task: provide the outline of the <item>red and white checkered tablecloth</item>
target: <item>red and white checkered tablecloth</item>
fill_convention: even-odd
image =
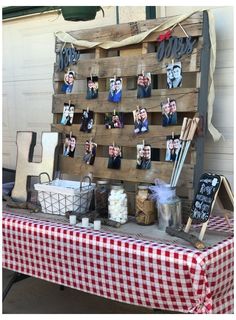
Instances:
[[[173,244],[168,244],[151,241],[138,240],[131,237],[111,233],[76,227],[60,223],[56,223],[24,217],[19,215],[8,213],[3,213],[3,225],[2,229],[3,239],[3,267],[15,271],[86,292],[122,302],[152,308],[187,313],[233,313],[233,273],[234,269],[233,236],[230,236],[216,245],[202,251],[186,248]],[[223,227],[224,219],[216,225]]]

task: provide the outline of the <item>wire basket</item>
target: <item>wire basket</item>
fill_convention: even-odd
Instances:
[[[64,180],[57,179],[51,181],[47,173],[40,173],[39,178],[40,183],[34,184],[34,188],[38,191],[38,200],[40,203],[42,208],[42,212],[52,214],[60,215],[64,215],[68,211],[75,211],[82,214],[88,212],[96,184],[91,182],[90,176],[85,176],[80,182],[76,181]],[[46,174],[48,177],[48,182],[44,183],[41,182],[41,175]],[[85,182],[86,178],[90,181]]]

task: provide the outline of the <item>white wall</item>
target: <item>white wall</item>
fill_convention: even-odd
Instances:
[[[106,17],[102,18],[102,13],[98,12],[95,20],[84,22],[68,22],[55,13],[43,14],[3,21],[3,53],[3,114],[2,118],[3,154],[3,167],[14,169],[16,164],[16,131],[30,130],[38,132],[38,137],[34,160],[40,162],[40,132],[45,131],[50,131],[50,126],[52,119],[51,113],[53,88],[52,83],[53,67],[55,60],[54,46],[55,46],[54,32],[61,30],[68,31],[108,25],[116,23],[116,10],[115,6],[104,7]],[[217,60],[215,76],[216,96],[214,105],[213,124],[224,136],[225,140],[214,143],[210,135],[206,136],[205,156],[205,170],[223,174],[233,183],[233,102],[234,98],[233,91],[233,7],[212,7],[216,23],[217,47]],[[119,7],[120,23],[145,19],[145,7]],[[199,9],[199,7],[157,7],[157,15],[162,16],[167,16],[181,14],[192,10]]]

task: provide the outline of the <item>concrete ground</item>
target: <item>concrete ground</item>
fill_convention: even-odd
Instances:
[[[2,310],[2,314],[144,314],[167,313],[163,311],[159,311],[127,304],[114,301],[73,289],[65,287],[64,290],[60,290],[60,286],[52,283],[34,278],[30,277],[21,281],[14,283],[6,297],[3,303]],[[3,281],[2,282],[4,291],[12,277],[13,272],[3,269],[2,274]]]

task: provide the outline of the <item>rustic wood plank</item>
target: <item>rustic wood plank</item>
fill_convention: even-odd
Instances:
[[[108,96],[108,92],[99,92],[99,96],[97,99],[89,100],[85,99],[86,93],[74,94],[66,95],[68,94],[54,94],[53,98],[52,109],[52,113],[62,113],[64,103],[70,101],[75,104],[75,112],[81,112],[85,108],[89,107],[89,109],[97,113],[111,112],[114,108],[118,111],[127,112],[131,112],[136,109],[136,105],[144,105],[148,110],[148,112],[161,112],[160,104],[169,97],[171,99],[176,99],[177,105],[177,112],[197,112],[198,94],[198,90],[194,88],[178,88],[176,89],[152,89],[152,95],[150,98],[142,99],[137,99],[137,91],[135,90],[126,91],[124,90],[122,94],[122,100],[120,104],[112,103],[107,100]]]
[[[72,36],[77,39],[92,41],[105,41],[110,40],[115,41],[119,41],[126,38],[141,32],[144,32],[155,27],[168,20],[171,17],[162,17],[162,18],[147,20],[131,22],[132,23],[124,23],[116,25],[111,25],[103,27],[99,27],[90,29],[78,30],[67,32]],[[201,28],[203,13],[201,12],[197,12],[185,20],[180,23],[185,29],[188,34],[194,36],[201,35]],[[176,36],[183,36],[183,32],[178,27],[174,30]]]
[[[114,76],[121,77],[134,76],[141,72],[140,67],[153,74],[166,74],[166,65],[171,61],[166,58],[159,62],[158,63],[156,56],[156,52],[138,56],[118,57],[112,57],[96,59],[79,60],[76,65],[72,65],[70,69],[74,71],[76,75],[76,79],[81,80],[86,79],[90,73],[96,74],[100,78],[110,78]],[[180,60],[182,64],[182,72],[196,72],[200,71],[200,48],[194,48],[192,54],[188,56],[183,56]],[[58,67],[55,63],[54,68],[54,72],[53,81],[59,81],[63,82],[64,78],[64,72],[58,72]]]
[[[121,146],[130,147],[136,147],[136,145],[142,143],[144,139],[146,143],[150,144],[154,148],[166,148],[166,136],[171,135],[173,131],[176,135],[180,134],[181,126],[174,126],[164,127],[156,125],[149,125],[149,132],[141,135],[137,135],[133,133],[134,125],[126,125],[121,129],[107,129],[102,125],[96,125],[93,129],[91,133],[84,133],[79,131],[81,125],[64,126],[60,124],[51,124],[51,131],[55,132],[59,132],[64,134],[68,134],[72,131],[77,138],[77,144],[84,144],[85,141],[91,137],[93,137],[94,140],[98,145],[107,146],[113,142],[120,144]]]
[[[93,166],[87,165],[79,157],[73,158],[66,157],[60,156],[60,167],[61,173],[74,174],[82,176],[87,174],[92,173],[95,178],[99,178],[112,179],[121,181],[126,180],[124,181],[137,182],[154,183],[154,179],[158,177],[158,178],[163,180],[169,183],[171,175],[172,169],[173,164],[168,162],[152,162],[152,167],[148,170],[140,170],[136,169],[136,160],[132,160],[122,159],[121,164],[121,169],[117,170],[107,168],[108,158],[102,158],[96,157],[95,161]],[[181,186],[192,189],[193,165],[184,164],[184,169],[181,174],[178,186]]]

